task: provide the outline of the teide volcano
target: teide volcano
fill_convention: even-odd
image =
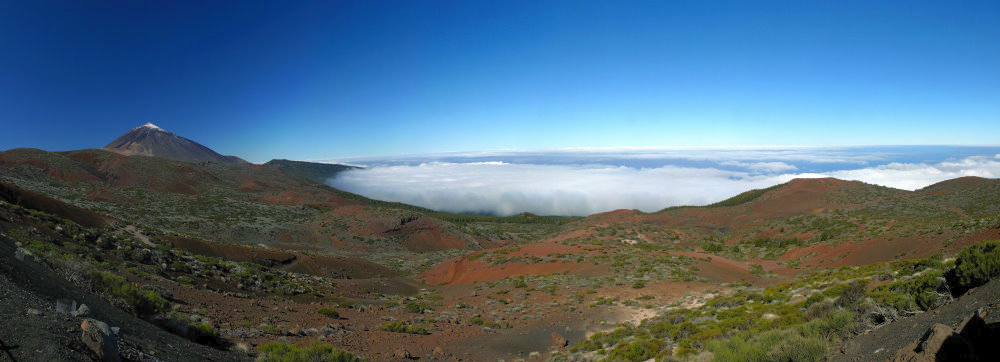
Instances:
[[[243,164],[248,162],[234,156],[223,156],[202,145],[163,129],[151,123],[147,123],[141,126],[132,129],[108,144],[102,149],[126,155],[141,155],[190,162],[204,161]]]

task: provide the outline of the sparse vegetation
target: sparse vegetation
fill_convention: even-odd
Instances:
[[[259,349],[262,354],[257,360],[261,362],[296,362],[313,361],[336,362],[359,362],[363,360],[351,353],[333,347],[327,344],[315,343],[306,348],[283,342],[270,342],[261,346]]]
[[[335,309],[326,307],[322,307],[317,310],[317,313],[321,314],[334,319],[339,319],[340,317],[339,313],[338,313]]]
[[[1000,275],[1000,240],[994,240],[976,244],[962,250],[958,255],[955,261],[954,277],[956,290],[966,290],[983,284],[989,280]]]
[[[408,325],[400,321],[389,321],[381,324],[379,327],[380,330],[399,333],[415,334],[424,335],[429,334],[425,328],[421,326]]]

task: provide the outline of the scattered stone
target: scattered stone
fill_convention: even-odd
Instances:
[[[77,309],[74,312],[70,313],[74,316],[85,316],[89,314],[90,312],[90,308],[85,304],[81,303]]]
[[[82,342],[92,351],[96,354],[99,359],[103,361],[121,361],[117,344],[116,337],[112,330],[106,323],[90,318],[86,318],[81,324],[82,333],[81,338]]]
[[[75,300],[61,298],[56,300],[56,312],[64,314],[71,314],[77,311],[77,304]]]
[[[408,351],[401,349],[397,349],[399,350],[394,351],[393,356],[394,359],[414,359],[414,358]]]
[[[554,332],[551,334],[552,344],[557,348],[562,348],[568,346],[569,342],[569,341],[559,334]]]
[[[29,262],[31,259],[32,254],[28,251],[22,247],[18,247],[15,251],[14,255],[16,259],[20,261],[24,261],[27,255]]]

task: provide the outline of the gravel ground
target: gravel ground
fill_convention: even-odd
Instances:
[[[88,316],[120,328],[119,348],[123,359],[137,361],[185,361],[190,360],[213,361],[234,361],[250,359],[246,354],[220,350],[194,343],[165,331],[130,314],[124,313],[96,296],[82,291],[41,264],[31,261],[29,256],[23,261],[14,258],[16,248],[13,240],[0,236],[0,362],[11,361],[87,361],[97,357],[82,344],[80,325],[82,318],[57,313],[55,309],[57,299],[66,298],[87,304],[91,311]]]
[[[963,320],[981,309],[987,313],[984,319],[988,325],[993,326],[1000,324],[1000,279],[994,279],[988,283],[973,290],[949,304],[934,310],[905,318],[849,340],[842,348],[843,352],[830,357],[836,361],[879,361],[891,359],[896,351],[917,340],[934,324],[939,323],[954,328]]]

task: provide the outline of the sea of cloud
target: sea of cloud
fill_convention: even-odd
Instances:
[[[941,181],[964,176],[1000,178],[1000,149],[982,148],[883,147],[835,149],[802,148],[652,149],[577,149],[457,153],[344,160],[337,161],[367,166],[365,168],[341,173],[327,181],[331,186],[377,199],[402,202],[448,212],[509,215],[525,212],[546,215],[585,215],[618,209],[635,209],[650,212],[677,205],[702,205],[722,200],[751,189],[768,187],[797,178],[831,177],[859,181],[913,191]]]

